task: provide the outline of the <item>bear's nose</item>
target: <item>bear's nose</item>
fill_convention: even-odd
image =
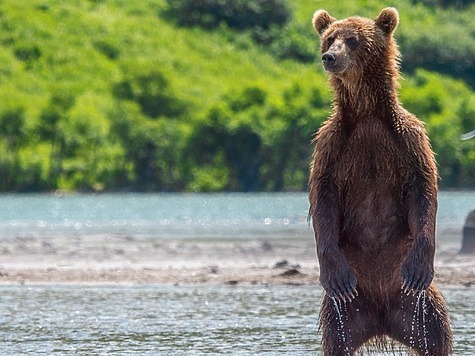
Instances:
[[[334,62],[335,62],[336,59],[334,54],[332,53],[328,53],[328,52],[324,54],[323,53],[322,60],[324,64],[330,64]]]

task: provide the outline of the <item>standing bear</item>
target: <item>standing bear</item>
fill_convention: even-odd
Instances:
[[[393,8],[384,8],[374,21],[356,16],[338,21],[323,10],[316,11],[313,18],[313,25],[321,40],[322,59],[333,93],[333,109],[331,115],[317,133],[309,183],[310,213],[315,234],[317,254],[320,266],[320,281],[325,291],[320,314],[320,326],[323,333],[322,342],[325,355],[352,355],[363,346],[373,348],[404,348],[422,355],[441,356],[450,354],[452,342],[450,323],[444,299],[432,280],[434,273],[435,235],[438,176],[433,154],[422,122],[402,107],[397,95],[399,52],[393,36],[399,21],[398,12]]]

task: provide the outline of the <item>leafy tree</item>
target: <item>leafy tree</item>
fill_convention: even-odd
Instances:
[[[68,110],[74,105],[75,98],[64,92],[58,91],[57,94],[53,94],[48,105],[44,108],[40,114],[36,129],[36,133],[41,141],[49,143],[51,147],[51,150],[49,159],[50,163],[49,165],[48,182],[49,180],[52,188],[57,189],[59,186],[59,178],[62,173],[63,167],[63,159],[65,155],[65,141],[63,129],[66,125],[68,119],[67,114]]]
[[[223,97],[222,104],[211,109],[206,118],[190,138],[189,145],[185,155],[198,166],[214,167],[218,164],[225,165],[224,170],[216,171],[219,176],[227,179],[214,187],[222,189],[244,191],[301,189],[306,186],[311,149],[311,133],[320,125],[327,114],[326,109],[321,109],[321,105],[329,105],[328,98],[314,87],[304,88],[295,84],[282,94],[282,100],[277,103],[267,102],[267,92],[257,86],[245,87],[241,93],[228,94]],[[193,186],[201,186],[193,182]]]
[[[5,190],[14,190],[21,189],[23,182],[16,179],[22,176],[22,170],[19,151],[26,143],[25,120],[25,111],[23,107],[17,106],[18,107],[6,108],[0,112],[0,189]]]
[[[265,183],[266,190],[297,190],[304,189],[307,185],[309,167],[312,151],[311,139],[313,134],[327,117],[330,103],[329,93],[318,88],[309,83],[293,83],[284,90],[280,101],[268,106],[266,113],[266,121],[269,126],[274,126],[274,130],[265,133],[265,141],[269,143],[262,171],[262,178]]]
[[[123,148],[126,161],[130,163],[122,166],[122,185],[134,187],[135,189],[142,190],[174,191],[183,189],[183,177],[179,166],[181,159],[182,146],[185,139],[184,126],[180,121],[164,117],[156,119],[151,119],[140,112],[139,106],[131,102],[119,104],[113,115],[113,120],[111,129],[113,134],[118,140]]]

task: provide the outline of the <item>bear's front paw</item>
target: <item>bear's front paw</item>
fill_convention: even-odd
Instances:
[[[422,291],[427,290],[433,278],[434,272],[432,266],[426,264],[420,263],[417,264],[407,259],[403,264],[401,272],[402,276],[402,290],[407,294],[413,293],[414,294],[418,293]]]
[[[356,287],[357,283],[356,278],[350,267],[348,267],[332,273],[326,277],[323,273],[320,277],[320,281],[324,289],[328,295],[332,298],[336,298],[343,301],[352,301],[358,294]]]

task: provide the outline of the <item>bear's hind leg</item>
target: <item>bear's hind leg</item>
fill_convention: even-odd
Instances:
[[[354,355],[358,348],[371,338],[376,335],[376,317],[370,313],[365,306],[365,302],[360,296],[350,302],[343,302],[325,295],[320,312],[320,326],[322,330],[322,343],[325,356],[349,356]]]
[[[401,304],[394,308],[390,314],[388,322],[391,326],[389,331],[390,336],[413,350],[417,351],[419,355],[446,356],[450,354],[452,345],[452,338],[448,314],[443,297],[433,284],[427,290],[415,295],[406,295],[401,290]]]

